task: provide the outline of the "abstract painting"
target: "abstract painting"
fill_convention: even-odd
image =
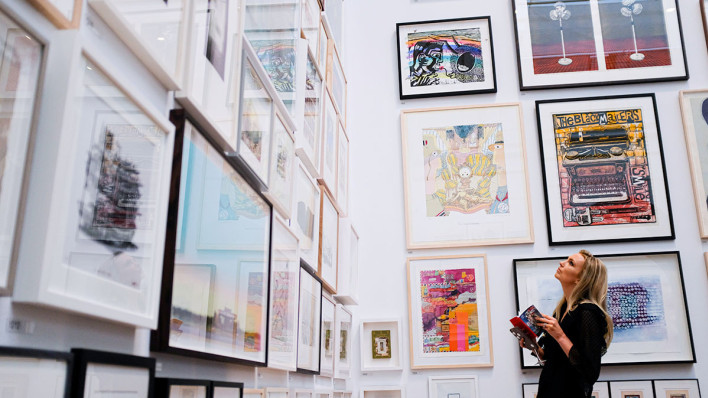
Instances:
[[[490,23],[489,17],[472,18],[404,23],[397,24],[400,63],[399,67],[401,99],[459,94],[496,92]]]
[[[391,358],[391,330],[371,330],[372,348],[372,358],[377,359]]]
[[[296,77],[296,48],[295,41],[291,40],[253,40],[251,43],[260,61],[267,73],[277,92],[291,115],[295,112],[295,95],[297,88]]]
[[[608,284],[607,301],[608,308],[614,324],[614,342],[659,342],[667,339],[667,333],[666,318],[664,312],[660,278],[657,275],[619,281],[615,280]]]

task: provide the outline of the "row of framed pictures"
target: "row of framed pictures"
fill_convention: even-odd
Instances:
[[[279,387],[267,387],[269,388],[255,389],[246,389],[242,398],[352,398],[352,392],[348,391],[314,391],[310,389],[293,388],[291,389]]]
[[[679,80],[688,80],[688,69],[677,0],[660,0],[649,2],[633,0],[606,3],[596,0],[551,2],[532,0],[511,0],[516,38],[519,82],[521,90],[526,90]],[[400,23],[396,25],[398,47],[399,95],[401,99],[496,92],[496,78],[492,36],[491,17],[477,17]]]
[[[73,349],[69,352],[62,352],[11,347],[0,347],[0,373],[3,377],[3,391],[11,396],[59,398],[77,397],[96,398],[114,394],[129,394],[136,397],[151,398],[154,393],[155,359],[116,353],[83,349]],[[241,397],[232,394],[220,397]]]
[[[698,379],[658,379],[656,380],[626,380],[598,381],[593,385],[592,398],[701,398]],[[523,398],[536,398],[538,390],[538,384],[522,384]]]
[[[667,239],[675,239],[675,234],[655,94],[613,96],[535,101],[544,185],[549,245]],[[490,105],[408,110],[402,112],[402,131],[407,247],[412,249],[530,243],[534,240],[533,234],[524,132],[519,104],[494,104]],[[708,102],[708,90],[681,91],[680,99],[702,238],[708,237],[707,183],[704,176],[708,166],[708,120],[705,115]]]
[[[493,367],[492,338],[486,255],[462,255],[460,256],[418,257],[408,258],[410,369],[470,367]],[[603,365],[678,363],[694,363],[696,360],[679,252],[656,252],[649,253],[597,255],[608,267],[608,310],[614,322],[614,339],[602,361]],[[517,311],[533,304],[543,313],[550,314],[562,295],[562,289],[553,276],[558,263],[565,258],[514,259],[514,268]],[[362,370],[393,370],[400,367],[400,352],[393,355],[397,346],[392,343],[400,339],[399,326],[395,320],[370,321],[362,320]],[[527,352],[520,352],[521,369],[537,367],[536,360]]]
[[[155,378],[155,397],[176,398],[244,398],[244,384],[242,383],[191,379]]]

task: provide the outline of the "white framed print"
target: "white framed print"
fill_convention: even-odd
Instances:
[[[335,313],[336,305],[332,299],[326,294],[322,296],[321,336],[321,347],[320,370],[320,376],[326,376],[333,377],[334,373],[335,354],[337,350],[335,348]]]
[[[296,152],[309,171],[315,178],[319,177],[320,158],[324,103],[323,100],[325,83],[323,74],[320,70],[315,56],[313,52],[308,52],[306,64],[306,78],[304,108],[304,113],[301,120],[296,120],[298,125],[298,129],[296,133]]]
[[[335,378],[347,378],[350,374],[352,359],[353,319],[351,311],[341,304],[337,304],[336,310],[335,321]]]
[[[653,386],[651,380],[613,381],[609,381],[611,398],[655,398]]]
[[[273,123],[271,150],[269,169],[269,185],[267,191],[263,193],[283,218],[287,219],[291,218],[294,185],[295,139],[293,132],[294,127],[286,112],[282,111],[276,111]]]
[[[333,295],[336,300],[346,305],[357,305],[359,294],[359,236],[354,227],[350,218],[340,218],[339,223],[338,262],[337,269],[337,294]]]
[[[478,380],[476,375],[470,375],[468,376],[428,376],[428,382],[429,398],[479,398]]]
[[[326,188],[336,200],[337,188],[336,184],[337,172],[337,154],[338,156],[337,144],[339,123],[332,96],[329,90],[325,88],[324,101],[324,115],[322,139],[320,152],[321,154],[319,176],[318,180],[322,182]]]
[[[243,398],[265,398],[265,389],[245,388],[243,394]]]
[[[58,398],[68,398],[70,385],[69,381],[73,358],[72,354],[65,352],[61,352],[4,346],[0,346],[0,378],[3,384],[3,391],[11,397],[26,398],[35,397]]]
[[[156,110],[141,100],[137,93],[110,65],[95,54],[91,47],[76,41],[72,58],[72,68],[64,111],[64,117],[55,151],[60,165],[53,173],[54,183],[46,188],[53,199],[49,205],[49,216],[43,222],[46,235],[36,237],[41,250],[35,245],[27,248],[17,272],[15,301],[35,303],[136,326],[156,328],[165,238],[166,221],[174,140],[174,126]]]
[[[609,385],[607,381],[598,381],[594,383],[593,388],[591,395],[592,398],[610,398],[609,391]],[[539,383],[523,383],[522,386],[523,394],[523,398],[536,398],[539,386]]]
[[[320,215],[319,253],[317,275],[321,278],[324,288],[333,294],[337,293],[338,261],[338,245],[339,215],[334,205],[333,199],[326,189],[322,188]]]
[[[403,342],[401,336],[401,321],[397,318],[389,318],[387,319],[360,319],[360,352],[361,363],[360,368],[362,372],[375,371],[402,370],[403,355]]]
[[[340,120],[337,144],[338,151],[337,160],[337,165],[336,202],[341,216],[343,217],[347,215],[349,210],[349,190],[350,160],[349,151],[350,143],[348,135],[342,124],[342,120],[340,117]]]
[[[360,390],[360,398],[406,398],[404,386],[368,386],[364,387]]]
[[[154,393],[154,381],[156,360],[152,358],[101,351],[82,349],[71,349],[74,356],[74,367],[72,373],[73,382],[71,388],[71,396],[89,398],[101,398],[106,396],[115,395],[127,396],[129,394],[138,398],[151,398]]]
[[[519,104],[495,104],[489,105],[407,110],[401,114],[407,249],[412,249],[529,243],[533,242],[533,233],[521,108]]]
[[[302,162],[298,160],[296,163],[295,176],[295,195],[293,212],[294,216],[291,220],[291,225],[296,232],[299,238],[299,249],[301,258],[304,263],[313,270],[317,270],[318,264],[320,240],[320,219],[321,197],[322,193],[318,184],[309,174]]]

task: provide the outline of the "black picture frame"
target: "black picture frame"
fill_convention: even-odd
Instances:
[[[583,242],[602,243],[675,239],[672,210],[655,93],[542,100],[536,101],[537,128],[540,146],[548,239],[550,246],[579,244]],[[571,198],[575,185],[580,190],[592,190],[594,186],[607,184],[591,184],[577,175],[579,170],[588,166],[615,167],[614,174],[591,176],[589,178],[620,178],[625,191],[620,196],[608,194],[604,200],[596,199],[602,195],[595,193],[588,193],[585,203],[573,204]],[[632,122],[629,115],[624,122],[618,120],[614,123],[592,122],[580,127],[575,126],[556,129],[555,118],[570,114],[586,116],[617,114],[644,105],[652,110],[654,114],[645,116],[640,112],[641,120]],[[589,150],[598,152],[599,156],[587,156],[587,161],[578,156],[576,160],[568,160],[569,148],[581,153]],[[600,157],[599,151],[609,152],[611,144],[616,146],[623,151],[616,159]],[[558,149],[567,146],[563,155],[563,171],[560,170]],[[617,134],[610,140],[613,144],[600,143],[609,134]],[[567,179],[568,188],[563,193],[561,179]],[[582,102],[587,103],[586,110],[579,110],[579,106],[573,106]],[[562,134],[567,135],[568,144],[559,142]],[[656,132],[656,136],[647,136],[645,126],[649,126],[650,133]],[[604,219],[616,219],[610,217],[616,217],[617,223],[604,223]],[[597,138],[582,138],[584,134],[597,134]],[[637,210],[633,213],[627,212],[629,203]],[[602,101],[607,103],[605,110],[598,110]],[[545,108],[555,106],[559,113],[555,114],[553,110]],[[640,129],[642,134],[635,134],[631,129]],[[648,217],[654,217],[654,221],[642,222]],[[611,125],[616,126],[614,130],[606,127]]]
[[[491,93],[497,92],[495,59],[493,45],[491,17],[487,16],[434,20],[396,23],[396,28],[399,86],[399,100],[435,97]],[[467,50],[472,46],[461,44],[453,35],[443,40],[440,35],[436,35],[436,42],[428,41],[421,47],[414,46],[414,55],[417,47],[420,52],[416,58],[423,56],[429,59],[433,58],[422,52],[441,53],[433,65],[446,63],[444,53],[448,52],[451,57],[457,57],[455,62],[449,62],[448,68],[452,70],[452,75],[448,72],[444,73],[445,78],[453,79],[459,83],[439,85],[444,86],[464,85],[457,90],[441,91],[417,89],[413,87],[431,86],[436,84],[423,84],[404,88],[404,83],[409,81],[410,76],[403,78],[404,65],[410,65],[407,46],[402,48],[403,43],[408,42],[402,35],[409,29],[414,33],[425,25],[435,26],[439,29],[447,31],[455,29],[453,25],[467,23],[472,26],[461,27],[457,30],[477,29],[480,34],[478,56]],[[429,69],[426,77],[421,76],[422,83],[439,81],[439,77]],[[474,78],[465,75],[472,72],[476,70],[482,73],[482,81],[476,81],[480,73],[475,73]],[[482,60],[482,66],[478,67],[480,55],[482,59],[489,57],[491,61],[486,64]],[[491,78],[486,75],[491,74]]]
[[[204,398],[212,398],[211,381],[207,380],[172,378],[163,378],[159,377],[155,379],[155,394],[156,398],[170,398],[170,391],[172,386],[189,386],[204,387]]]
[[[680,379],[653,379],[652,384],[654,392],[655,397],[658,396],[658,391],[657,382],[674,382],[672,381],[681,382],[695,382],[695,387],[698,393],[697,397],[689,394],[687,398],[701,398],[699,379],[695,378],[682,378]]]
[[[86,375],[88,366],[93,363],[97,364],[114,365],[125,367],[144,369],[148,371],[149,375],[148,384],[148,393],[147,398],[152,398],[154,395],[154,385],[156,361],[155,358],[144,357],[118,353],[95,350],[77,348],[73,348],[71,352],[74,356],[74,365],[72,375],[71,397],[85,397]]]
[[[522,383],[522,393],[521,397],[524,398],[533,398],[533,396],[530,397],[525,395],[526,391],[526,386],[537,386],[540,384],[538,383]],[[594,384],[593,388],[599,384],[603,384],[604,382],[605,388],[606,390],[607,388],[607,393],[606,398],[610,398],[609,385],[609,381],[603,380],[597,380]],[[600,393],[600,398],[604,398],[606,397],[601,394]],[[648,397],[643,397],[646,398],[650,398]],[[592,396],[595,397],[595,395]]]
[[[214,398],[214,391],[216,387],[222,388],[226,388],[239,389],[239,398],[243,398],[244,390],[244,383],[240,382],[213,381],[211,381],[210,386],[210,390],[211,398]]]
[[[655,257],[654,264],[644,260],[642,269],[649,269],[653,267],[655,272],[666,272],[668,279],[672,277],[668,272],[673,272],[674,282],[681,284],[681,297],[668,298],[675,305],[665,305],[666,311],[671,311],[675,317],[683,319],[687,339],[686,343],[691,347],[686,353],[690,358],[679,360],[658,360],[615,362],[609,362],[612,357],[612,344],[620,343],[615,332],[615,338],[610,345],[610,350],[603,358],[602,366],[648,365],[667,364],[681,364],[696,363],[696,356],[695,349],[682,269],[682,264],[679,251],[661,251],[657,252],[605,254],[595,254],[595,257],[601,259],[606,264],[608,271],[608,286],[619,281],[624,282],[627,278],[626,270],[614,265],[618,262],[631,257]],[[539,271],[545,271],[543,275],[551,275],[559,261],[563,261],[567,257],[542,257],[538,258],[522,258],[513,260],[514,288],[516,307],[517,313],[532,304],[539,307],[539,303],[530,303],[528,298],[521,290],[521,286],[525,286],[529,281],[524,274],[538,276]],[[535,359],[531,360],[519,346],[520,369],[539,369],[539,364],[527,365],[527,363],[534,363]],[[529,271],[520,274],[519,269],[522,263],[533,265],[541,262],[549,262],[546,266],[540,269],[536,264],[533,272]],[[675,259],[676,270],[669,270],[667,264],[659,263],[659,256]],[[669,295],[659,292],[662,297],[662,303]],[[613,274],[620,273],[620,278],[614,279]],[[642,294],[641,288],[632,294]],[[672,282],[670,281],[660,280],[659,282]],[[639,278],[635,277],[635,281],[639,282]],[[549,315],[553,310],[546,311]],[[643,283],[650,285],[651,281]],[[608,297],[608,307],[611,301]],[[539,309],[544,312],[542,305]],[[683,305],[682,309],[676,307]],[[608,296],[612,293],[608,290]]]
[[[305,262],[301,261],[300,264],[300,276],[298,300],[298,322],[297,337],[298,341],[297,360],[297,373],[320,375],[321,359],[321,355],[322,335],[321,330],[314,334],[317,342],[312,342],[316,352],[312,355],[317,358],[316,362],[317,364],[316,368],[305,368],[300,366],[300,356],[301,352],[299,348],[300,342],[300,324],[303,311],[300,305],[303,289],[302,271],[311,277],[312,277],[315,282],[319,284],[318,292],[315,292],[315,296],[320,298],[317,302],[319,316],[314,323],[320,329],[322,322],[322,304],[323,282],[317,275],[315,271],[310,268]]]
[[[681,61],[678,69],[683,70],[671,75],[662,75],[662,69],[658,68],[647,73],[645,77],[636,77],[638,72],[645,71],[649,68],[637,67],[632,68],[612,67],[600,70],[600,62],[595,61],[597,69],[579,70],[587,74],[574,78],[573,71],[567,71],[536,73],[533,61],[533,47],[530,23],[528,19],[528,0],[511,0],[516,49],[519,84],[520,91],[557,88],[567,88],[655,82],[663,82],[689,79],[689,75],[685,44],[683,36],[678,0],[668,0],[674,2],[670,5],[663,8],[675,8],[675,17],[668,20],[670,26],[663,26],[666,34],[667,47],[680,44],[680,55],[671,61]],[[543,65],[543,58],[560,58],[557,64],[569,66],[573,62],[560,64],[561,59],[571,59],[572,55],[567,58],[564,50],[563,55],[559,53],[554,57],[544,54],[538,56],[539,60],[538,68],[553,69],[548,65]],[[559,19],[550,20],[549,14],[555,2],[542,2],[550,8],[537,14],[547,17],[550,24]],[[602,58],[602,64],[606,64],[604,46],[600,55],[597,49],[593,47],[594,55],[596,59]],[[591,32],[597,31],[602,32],[602,26],[597,26],[591,21]],[[610,49],[609,54],[613,57],[620,52]],[[578,51],[579,56],[592,57],[585,52]],[[567,27],[558,29],[567,35],[569,31]],[[608,21],[608,25],[616,28],[617,24]],[[592,7],[589,1],[584,1],[588,8]],[[584,60],[583,64],[593,63],[589,60]],[[666,49],[669,53],[669,59],[671,59],[671,49]],[[580,26],[585,24],[573,23],[568,24]],[[622,15],[618,8],[616,17]],[[610,62],[620,62],[612,58]],[[520,23],[526,16],[526,22]],[[638,62],[645,60],[643,56]],[[620,72],[626,71],[625,76]],[[570,19],[574,13],[570,12]],[[582,13],[588,14],[589,10]],[[576,61],[576,66],[581,63]],[[631,64],[632,61],[624,61]],[[524,76],[528,76],[525,81]]]
[[[27,348],[6,346],[0,346],[0,357],[14,357],[21,358],[46,359],[66,362],[65,363],[66,375],[64,386],[64,398],[70,398],[72,380],[72,375],[74,358],[73,353],[48,350],[44,350]]]
[[[265,281],[265,290],[263,294],[265,298],[263,319],[268,319],[269,311],[269,291],[270,287],[269,278],[271,263],[273,212],[273,208],[261,192],[258,179],[243,165],[227,154],[228,148],[221,147],[221,142],[218,138],[214,138],[200,123],[182,109],[173,109],[170,113],[170,120],[176,127],[176,131],[168,212],[166,241],[162,277],[162,285],[157,329],[151,332],[150,346],[152,351],[162,352],[195,358],[253,366],[266,366],[268,357],[268,324],[267,320],[261,338],[263,342],[263,361],[259,361],[172,346],[170,344],[170,338],[173,292],[173,282],[175,271],[176,250],[178,238],[178,219],[183,216],[180,212],[180,189],[182,178],[182,164],[185,160],[183,152],[186,123],[190,124],[197,135],[204,139],[207,143],[245,182],[255,197],[259,198],[269,211],[267,224],[269,229],[267,245],[263,248],[268,254],[268,260],[264,263],[263,274]]]

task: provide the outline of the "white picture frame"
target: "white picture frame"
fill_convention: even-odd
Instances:
[[[325,88],[326,84],[325,77],[317,63],[316,57],[312,51],[309,51],[305,66],[306,80],[307,84],[305,88],[304,108],[302,118],[296,121],[297,125],[296,140],[296,153],[313,177],[318,178],[319,176],[321,145],[323,127],[324,97]]]
[[[655,398],[652,380],[615,381],[609,381],[610,395],[614,398]]]
[[[343,304],[337,304],[335,319],[335,378],[345,378],[349,377],[351,368],[352,360],[353,334],[354,329],[352,313]]]
[[[360,369],[363,372],[389,371],[402,370],[403,360],[403,341],[401,331],[401,322],[400,318],[381,318],[379,319],[360,319],[360,356],[361,360]],[[388,358],[373,358],[373,351],[376,343],[374,331],[389,331],[389,338],[387,343],[390,357]]]
[[[33,397],[64,398],[69,396],[70,379],[71,373],[70,366],[73,358],[70,353],[12,347],[0,347],[0,377],[3,381],[3,388],[18,397]]]
[[[450,397],[461,398],[479,398],[479,392],[478,379],[476,375],[457,376],[449,375],[447,376],[428,376],[428,383],[429,397],[434,398],[446,398]]]
[[[334,204],[334,200],[326,189],[322,188],[320,213],[319,244],[319,250],[317,274],[322,280],[324,288],[333,294],[337,294],[338,262],[338,248],[339,214]]]
[[[350,142],[349,137],[342,123],[341,116],[340,118],[337,145],[337,164],[336,201],[340,216],[344,217],[348,215],[350,202],[349,197],[350,183],[349,179],[350,173]]]
[[[360,393],[360,398],[406,398],[405,389],[403,386],[367,386],[361,388]]]
[[[245,388],[243,394],[243,398],[265,398],[265,389],[247,388]]]
[[[291,225],[298,235],[300,255],[303,262],[310,268],[316,271],[318,262],[320,238],[320,219],[321,197],[322,193],[320,187],[317,183],[309,174],[302,162],[298,160],[296,163],[295,177],[295,198],[293,202],[293,211],[294,217],[291,218]]]
[[[324,294],[322,298],[321,335],[321,346],[320,350],[321,354],[320,363],[320,375],[323,376],[333,377],[334,373],[335,355],[337,351],[335,347],[335,316],[336,304],[328,295]]]
[[[350,218],[344,218],[340,217],[339,224],[338,263],[337,270],[337,293],[333,298],[346,305],[357,305],[359,301],[359,236]]]
[[[329,89],[325,89],[324,100],[322,139],[320,151],[320,163],[319,176],[318,180],[323,184],[336,200],[337,188],[337,161],[338,149],[337,144],[339,124],[338,118],[331,93]]]
[[[273,124],[271,151],[269,169],[269,185],[264,194],[283,218],[288,219],[291,217],[293,196],[294,190],[295,138],[293,134],[293,125],[291,120],[287,114],[280,110],[275,113]],[[276,102],[279,108],[280,103]]]

